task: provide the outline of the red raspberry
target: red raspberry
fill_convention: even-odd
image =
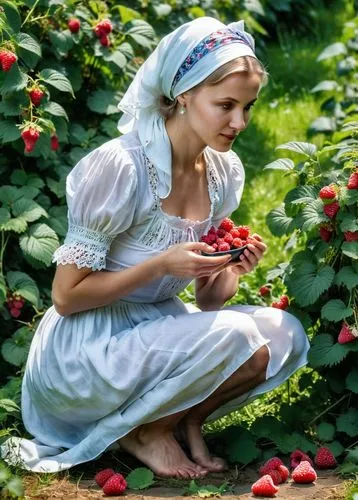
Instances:
[[[19,309],[15,307],[11,307],[10,311],[10,315],[15,318],[18,318],[19,317],[21,313],[21,309]]]
[[[228,243],[230,245],[231,245],[233,241],[233,237],[229,232],[227,233],[226,233],[224,237],[223,236],[224,241]]]
[[[313,462],[308,455],[301,451],[301,450],[298,449],[293,452],[292,452],[290,456],[291,462],[290,461],[291,468],[295,469],[301,462],[302,461],[306,461],[310,463],[313,467]]]
[[[217,237],[216,242],[218,245],[219,246],[223,243],[227,243],[222,239],[224,238],[218,238]]]
[[[212,233],[208,233],[207,237],[208,239],[208,244],[212,244],[216,242],[216,235]]]
[[[212,234],[216,236],[216,234],[217,232],[215,227],[213,226],[212,225],[208,232],[208,234]]]
[[[247,239],[249,235],[250,231],[249,227],[247,226],[239,226],[238,229],[240,234],[240,238],[245,239]]]
[[[103,491],[105,495],[109,496],[113,496],[118,495],[122,493],[126,490],[127,486],[126,480],[124,478],[121,474],[117,473],[115,473],[107,480],[103,487]]]
[[[283,465],[283,463],[281,459],[277,457],[272,457],[272,458],[266,461],[264,465],[260,467],[259,472],[260,475],[262,476],[269,473],[269,471],[274,470],[276,470],[278,466]]]
[[[219,229],[217,231],[217,237],[222,238],[224,238],[227,233],[228,232],[224,229],[219,227]]]
[[[276,302],[272,302],[271,307],[278,308],[284,310],[288,307],[289,303],[289,298],[285,295],[284,295]]]
[[[351,327],[343,321],[341,329],[338,336],[338,343],[343,344],[358,340],[358,331],[353,326]]]
[[[45,94],[44,93],[39,87],[35,87],[35,88],[30,89],[29,94],[32,104],[36,107],[40,106],[42,98],[43,98]]]
[[[228,243],[224,242],[218,245],[218,250],[221,251],[226,251],[230,250],[230,245]]]
[[[106,35],[102,35],[104,36],[101,36],[99,40],[101,45],[105,47],[111,46],[110,45],[111,43],[109,37]]]
[[[24,129],[22,133],[21,134],[22,139],[24,140],[25,146],[25,152],[29,152],[33,151],[34,148],[38,139],[39,139],[40,135],[39,131],[35,128],[27,127],[29,128]]]
[[[270,470],[268,473],[268,475],[270,475],[273,481],[274,485],[276,485],[276,486],[282,483],[282,478],[280,472],[277,470]]]
[[[236,227],[234,227],[231,231],[230,229],[230,233],[233,237],[234,238],[240,238],[240,232],[238,228]]]
[[[114,470],[112,468],[108,468],[98,472],[95,476],[95,480],[98,486],[103,487],[107,480],[115,474]]]
[[[79,19],[77,18],[71,18],[68,22],[68,27],[72,34],[73,33],[78,33],[78,32],[80,29],[81,24]]]
[[[59,148],[59,141],[57,135],[53,134],[55,135],[52,135],[50,140],[51,142],[51,149],[55,151],[57,151]]]
[[[344,234],[345,240],[349,242],[358,241],[358,231],[353,232],[347,231],[348,232],[344,232]]]
[[[200,237],[200,241],[205,243],[210,244],[209,241],[209,239],[207,235],[203,235]]]
[[[292,479],[297,483],[301,483],[305,484],[314,482],[317,478],[317,475],[315,471],[309,462],[304,460],[296,467],[292,474]]]
[[[333,199],[336,197],[336,193],[332,185],[328,186],[325,186],[321,189],[319,193],[319,197],[323,200],[328,199]]]
[[[340,208],[339,204],[338,202],[334,202],[324,206],[323,209],[324,213],[331,219],[335,217]]]
[[[234,238],[232,242],[232,246],[235,248],[239,248],[239,247],[243,246],[243,242],[240,238],[236,237],[238,238]]]
[[[327,448],[326,447],[322,447],[317,450],[317,452],[314,461],[315,463],[319,469],[327,469],[334,468],[337,466],[337,462],[334,456],[331,451]]]
[[[234,227],[234,222],[229,218],[225,218],[221,223],[219,227],[219,229],[223,229],[228,232],[230,232]]]
[[[353,172],[350,176],[348,181],[347,188],[350,189],[358,189],[358,172]]]
[[[323,226],[322,225],[319,229],[320,236],[323,241],[328,242],[329,242],[332,236],[332,231]]]
[[[286,482],[289,476],[289,471],[287,467],[283,465],[279,465],[277,468],[277,470],[280,474],[282,479],[282,482]]]
[[[217,243],[213,243],[211,246],[217,251],[218,249],[218,244]]]
[[[270,475],[267,474],[263,476],[257,481],[252,485],[251,490],[254,495],[268,497],[272,497],[279,491],[278,487],[274,485],[272,478]]]
[[[22,308],[24,305],[24,300],[22,299],[14,299],[12,302],[12,307],[18,309],[22,309]]]
[[[260,287],[259,292],[260,295],[263,296],[269,295],[271,291],[269,287],[265,286],[261,286],[263,287]]]
[[[13,64],[17,61],[17,57],[14,53],[9,50],[5,49],[1,49],[3,50],[0,50],[0,64],[3,71],[6,72],[10,71],[11,68]]]
[[[104,35],[107,35],[112,32],[112,25],[110,20],[106,19],[105,20],[98,22],[94,29],[95,33],[98,38],[100,38]]]

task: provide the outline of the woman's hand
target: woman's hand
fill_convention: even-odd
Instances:
[[[239,261],[229,263],[226,267],[230,268],[230,270],[234,275],[240,276],[250,272],[253,270],[262,258],[264,253],[267,249],[267,245],[263,242],[261,237],[257,234],[252,234],[252,242],[247,245],[247,249],[245,249],[244,253],[240,256]]]

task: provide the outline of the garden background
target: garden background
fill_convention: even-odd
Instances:
[[[320,445],[329,446],[338,461],[341,476],[353,481],[345,494],[352,497],[358,474],[358,288],[358,227],[357,220],[358,132],[357,78],[358,24],[353,0],[224,0],[116,1],[0,0],[0,172],[2,181],[0,189],[0,425],[0,441],[11,435],[27,436],[19,414],[21,379],[31,339],[39,321],[51,302],[51,282],[55,271],[50,258],[66,234],[65,178],[75,163],[89,151],[117,135],[117,104],[138,68],[162,36],[183,23],[199,16],[212,15],[227,23],[244,18],[246,28],[255,36],[258,54],[271,76],[253,110],[249,127],[233,144],[244,164],[248,176],[242,202],[232,218],[239,224],[246,224],[263,236],[269,248],[258,270],[243,278],[234,303],[270,304],[286,293],[291,301],[288,309],[302,319],[312,343],[308,366],[298,372],[286,384],[243,409],[206,426],[208,441],[239,468],[260,462],[276,454],[287,456],[297,448],[313,456]],[[0,461],[0,485],[3,497],[22,497],[26,474]],[[109,19],[113,28],[106,38],[94,28],[105,19]],[[323,186],[332,186],[332,198],[322,199],[319,194]],[[191,286],[181,295],[184,301],[194,301]],[[266,284],[270,292],[263,296],[258,290]],[[26,153],[22,133],[29,140]]]

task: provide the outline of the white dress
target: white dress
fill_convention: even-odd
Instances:
[[[32,471],[56,472],[95,458],[137,426],[193,406],[205,399],[263,345],[267,345],[270,353],[266,381],[251,391],[222,406],[209,417],[208,421],[228,413],[251,401],[254,397],[278,386],[305,363],[309,344],[301,323],[289,313],[269,307],[245,306],[229,306],[217,311],[203,312],[191,305],[184,304],[176,295],[188,285],[190,280],[167,275],[106,306],[62,317],[52,306],[43,317],[32,341],[22,386],[22,414],[25,427],[34,439],[9,438],[2,446],[2,458]],[[205,153],[211,209],[209,217],[203,221],[195,221],[165,214],[157,194],[158,178],[156,170],[146,157],[136,133],[132,132],[103,144],[80,161],[67,178],[67,199],[69,211],[69,230],[64,244],[55,253],[54,260],[60,263],[75,263],[80,267],[90,267],[94,270],[120,271],[143,261],[179,242],[194,241],[235,210],[240,202],[244,181],[244,170],[235,152],[219,153],[207,147]]]

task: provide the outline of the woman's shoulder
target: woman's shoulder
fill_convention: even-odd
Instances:
[[[220,152],[213,149],[207,146],[206,150],[208,154],[209,158],[214,165],[218,173],[219,177],[223,181],[228,180],[233,178],[234,176],[244,181],[245,175],[244,167],[240,158],[236,152],[232,150],[225,152]]]

